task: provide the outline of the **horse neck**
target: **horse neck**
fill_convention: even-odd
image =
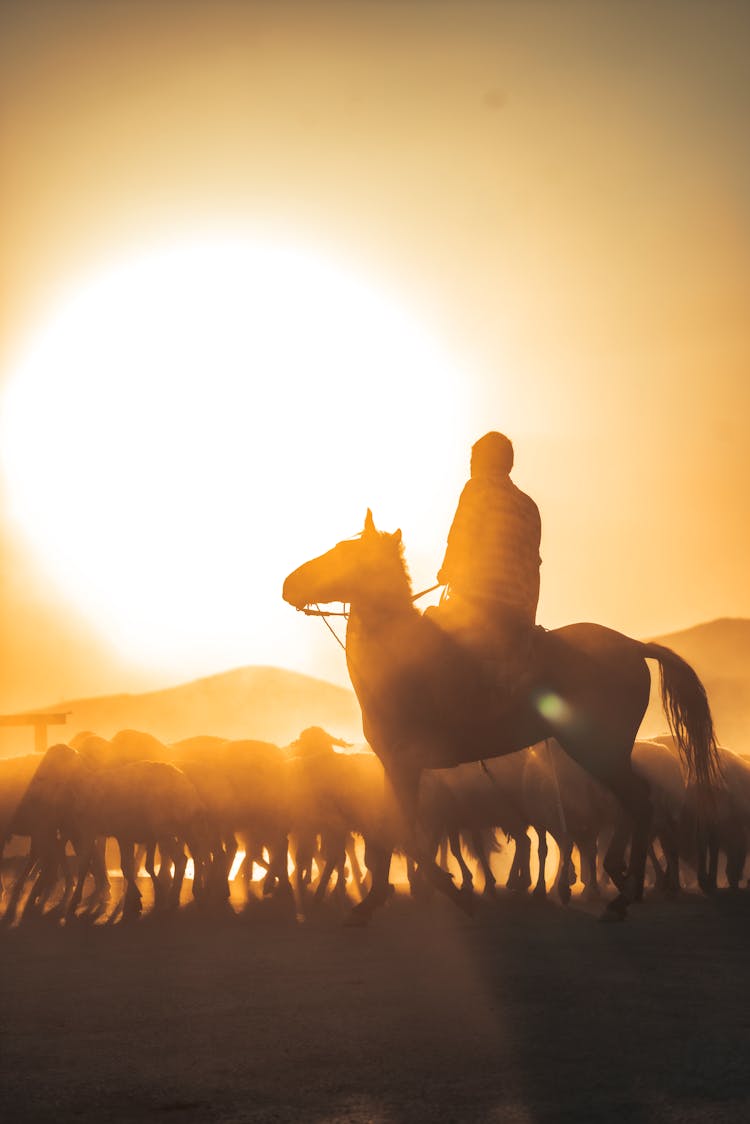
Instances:
[[[346,658],[351,681],[362,707],[366,724],[388,704],[384,694],[384,685],[394,673],[406,648],[411,646],[410,637],[423,621],[409,598],[388,602],[351,602],[346,634]]]
[[[347,636],[374,637],[385,631],[391,631],[396,627],[419,619],[420,614],[415,608],[411,598],[411,591],[407,580],[402,587],[372,596],[357,598],[351,602]]]

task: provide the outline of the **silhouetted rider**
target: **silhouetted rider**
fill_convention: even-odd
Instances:
[[[493,430],[476,442],[471,451],[471,477],[463,489],[448,537],[446,553],[437,580],[449,587],[438,620],[485,659],[499,664],[502,679],[512,678],[527,661],[539,597],[541,521],[537,505],[509,479],[514,460],[512,442],[504,435]]]

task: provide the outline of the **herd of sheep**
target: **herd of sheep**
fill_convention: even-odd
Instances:
[[[241,869],[247,889],[254,871],[262,870],[262,893],[292,895],[298,910],[305,910],[309,892],[319,901],[329,892],[360,897],[367,883],[368,851],[403,852],[407,847],[406,833],[378,760],[371,752],[339,752],[346,744],[314,726],[285,748],[261,741],[197,737],[167,745],[146,733],[126,729],[109,740],[87,732],[38,754],[0,760],[0,891],[5,925],[35,914],[73,919],[82,908],[93,917],[105,913],[110,896],[106,841],[117,842],[124,891],[111,918],[136,916],[142,909],[139,875],[142,862],[152,881],[154,911],[178,908],[188,862],[192,858],[192,895],[198,906],[227,905],[236,855],[245,851]],[[577,850],[584,896],[597,897],[608,876],[616,884],[627,862],[616,801],[550,740],[510,756],[424,773],[420,790],[420,832],[427,848],[445,858],[448,843],[459,868],[463,889],[470,895],[476,867],[481,868],[485,893],[495,890],[492,856],[506,841],[514,848],[507,885],[520,893],[530,889],[532,837],[537,845],[539,872],[533,893],[547,893],[547,837],[560,849],[555,892],[566,902],[576,878],[574,859]],[[712,822],[707,827],[699,817],[672,737],[636,742],[633,766],[649,784],[653,808],[651,862],[653,885],[670,893],[693,881],[709,893],[722,877],[736,889],[743,878],[750,819],[750,763],[727,750],[721,751],[723,777]],[[10,879],[2,850],[15,835],[29,839],[25,857],[14,861]],[[409,868],[413,891],[419,888],[418,871]]]

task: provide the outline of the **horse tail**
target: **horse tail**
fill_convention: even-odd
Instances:
[[[700,806],[708,815],[713,812],[715,790],[722,776],[720,760],[710,707],[704,686],[692,666],[670,648],[654,643],[641,645],[644,656],[657,660],[660,666],[662,703],[681,758],[687,770],[688,780],[695,783]]]

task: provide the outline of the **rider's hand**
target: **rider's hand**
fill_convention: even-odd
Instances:
[[[448,585],[448,577],[443,568],[441,568],[437,574],[437,582],[441,585]]]

